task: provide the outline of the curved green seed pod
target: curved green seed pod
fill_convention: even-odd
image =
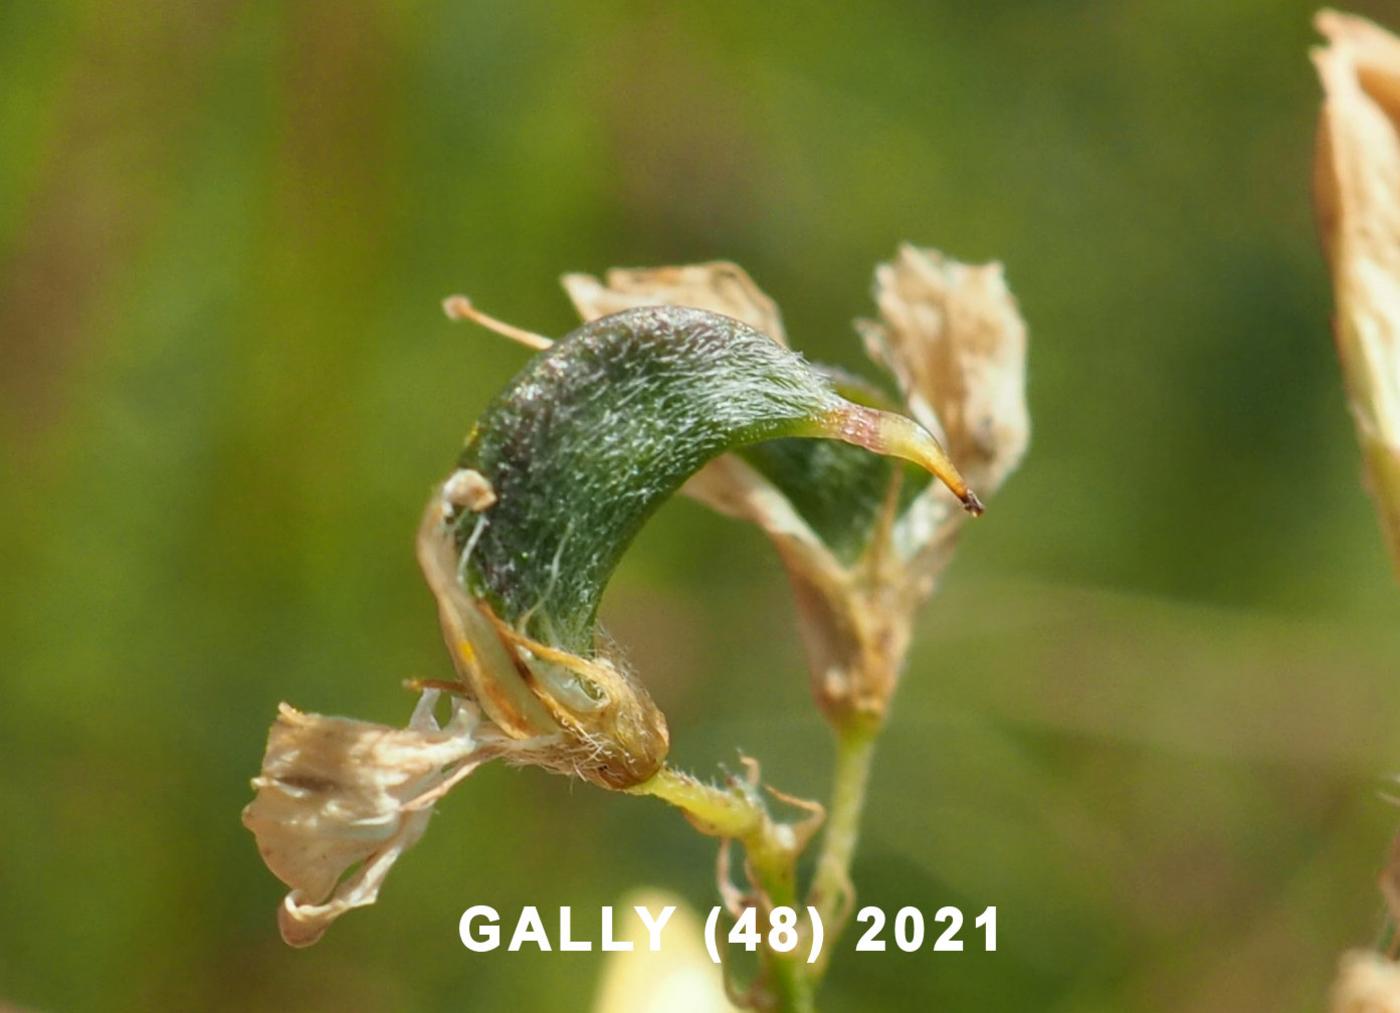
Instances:
[[[593,651],[593,626],[601,593],[622,554],[649,515],[693,473],[719,454],[750,444],[787,437],[826,437],[917,462],[943,479],[975,513],[981,506],[931,436],[907,418],[846,401],[805,360],[735,319],[677,306],[629,310],[582,326],[533,359],[485,410],[459,462],[487,478],[498,501],[481,515],[464,515],[457,524],[458,547],[472,546],[465,567],[469,590],[488,599],[502,618],[544,642],[585,655]]]
[[[419,557],[439,605],[443,632],[461,678],[498,727],[517,738],[539,740],[538,761],[615,789],[639,783],[658,769],[670,745],[664,717],[639,682],[595,650],[595,620],[601,593],[627,546],[652,512],[704,464],[723,453],[764,441],[824,437],[911,460],[940,476],[974,512],[981,506],[931,436],[909,419],[841,398],[822,374],[760,332],[728,317],[678,307],[648,307],[624,312],[586,324],[531,360],[487,409],[470,435],[457,471],[429,505],[419,537]]]

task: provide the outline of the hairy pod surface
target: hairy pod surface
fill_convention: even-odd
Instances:
[[[460,463],[485,475],[499,501],[486,513],[461,517],[456,540],[463,549],[482,524],[466,566],[472,591],[486,595],[509,622],[531,613],[528,633],[579,653],[591,652],[593,624],[602,590],[626,548],[650,514],[705,462],[736,446],[804,432],[842,402],[803,361],[762,334],[730,318],[697,310],[660,307],[630,310],[584,325],[532,360],[486,410],[468,442]]]
[[[837,394],[826,376],[764,334],[736,320],[701,310],[665,306],[631,309],[586,324],[535,357],[489,406],[470,436],[460,463],[489,480],[498,501],[482,514],[464,514],[457,522],[456,541],[463,552],[469,590],[488,599],[504,620],[525,623],[525,633],[581,654],[592,652],[593,626],[601,593],[625,549],[653,511],[701,466],[722,453],[763,441],[794,437],[827,437],[930,464],[937,447],[926,433],[900,416],[853,403]]]

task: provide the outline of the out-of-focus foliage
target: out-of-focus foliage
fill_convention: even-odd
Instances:
[[[283,946],[271,915],[280,892],[239,821],[278,700],[400,724],[412,705],[399,680],[450,672],[411,544],[427,489],[451,467],[470,421],[524,359],[519,349],[443,321],[439,298],[458,289],[515,323],[559,336],[575,319],[555,280],[564,270],[733,258],[780,304],[791,341],[818,359],[863,368],[849,319],[870,313],[869,268],[904,238],[974,261],[1001,258],[1030,328],[1035,453],[965,544],[923,626],[880,758],[856,877],[869,904],[1000,908],[999,954],[838,955],[826,997],[832,1009],[1299,1009],[1319,1006],[1341,949],[1370,941],[1380,921],[1374,878],[1396,818],[1372,790],[1400,761],[1400,624],[1328,338],[1329,301],[1307,196],[1318,88],[1308,60],[1311,6],[1290,0],[863,4],[251,3],[20,2],[0,4],[0,546],[0,814],[0,997],[41,1008],[564,1009],[598,982],[599,954],[468,954],[456,935],[466,905],[572,904],[578,914],[650,882],[710,904],[712,847],[659,805],[581,788],[534,771],[488,770],[448,801],[380,904],[308,953]],[[676,761],[707,772],[746,747],[774,785],[808,796],[826,782],[822,723],[810,705],[781,570],[758,533],[677,501],[642,534],[604,603],[604,617],[669,716]],[[1395,6],[1368,2],[1359,12],[1399,24]]]

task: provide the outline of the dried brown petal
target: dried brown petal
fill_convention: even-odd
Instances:
[[[1326,95],[1321,117],[1314,185],[1321,234],[1331,267],[1336,305],[1335,335],[1351,407],[1381,525],[1396,565],[1400,569],[1400,39],[1364,19],[1324,10],[1315,23],[1330,45],[1312,52]]]
[[[733,317],[767,334],[785,346],[787,341],[778,308],[741,267],[729,262],[718,261],[700,264],[642,269],[610,269],[603,282],[588,274],[567,274],[562,279],[562,284],[581,317],[586,321],[638,306],[671,305],[703,309]]]
[[[949,455],[983,497],[993,494],[1020,461],[1029,444],[1030,424],[1025,396],[1027,331],[999,264],[965,265],[935,251],[903,244],[893,262],[877,266],[874,294],[880,314],[879,322],[857,321],[870,356],[895,376],[912,415],[943,441]],[[929,594],[951,555],[965,517],[944,489],[931,486],[910,504],[892,530],[896,554],[906,561],[914,602]]]
[[[295,947],[313,944],[335,918],[352,908],[374,903],[381,883],[400,854],[417,841],[426,828],[433,801],[451,784],[496,753],[491,745],[477,740],[475,714],[461,707],[447,728],[439,728],[430,713],[438,693],[426,692],[408,728],[400,729],[361,721],[303,713],[283,703],[271,730],[260,776],[252,781],[258,796],[244,809],[243,822],[257,837],[260,852],[270,870],[291,888],[278,915],[284,940]]]

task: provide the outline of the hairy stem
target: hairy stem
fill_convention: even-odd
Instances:
[[[707,835],[738,841],[745,850],[747,871],[769,908],[787,906],[800,912],[795,863],[801,850],[801,838],[790,825],[774,822],[754,784],[736,780],[728,789],[709,785],[667,766],[648,780],[628,790],[630,794],[651,795],[678,807],[695,827]],[[769,1007],[787,1013],[809,1013],[814,1007],[815,980],[809,975],[800,946],[789,953],[776,952],[765,945],[761,951]],[[766,923],[759,927],[767,939]]]
[[[628,794],[645,795],[661,799],[682,810],[694,825],[707,835],[746,841],[763,834],[763,825],[768,819],[766,809],[751,793],[735,789],[726,789],[707,784],[694,777],[664,765],[657,773],[647,780],[627,790]]]

